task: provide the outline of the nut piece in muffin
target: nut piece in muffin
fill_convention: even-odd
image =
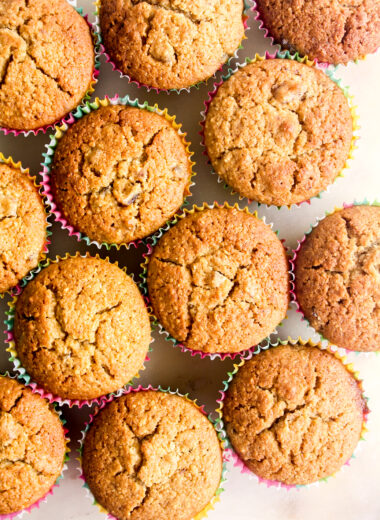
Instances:
[[[4,293],[16,285],[29,271],[37,266],[43,252],[47,237],[47,219],[43,201],[38,189],[30,177],[19,169],[0,162],[0,293]]]
[[[284,247],[270,227],[253,215],[236,209],[223,207],[198,211],[188,215],[171,228],[158,242],[149,261],[147,277],[149,295],[155,315],[166,330],[177,340],[190,349],[210,353],[232,353],[251,348],[267,337],[285,317],[288,305],[288,266]]]
[[[256,0],[257,8],[263,21],[271,36],[284,48],[296,50],[301,54],[320,61],[335,64],[344,64],[362,58],[367,54],[375,52],[380,45],[380,2],[376,0],[326,0]]]
[[[166,520],[170,518],[177,520],[191,520],[207,506],[214,496],[219,486],[222,472],[222,459],[221,448],[215,429],[207,418],[195,405],[184,398],[157,391],[142,391],[127,394],[111,402],[96,417],[85,437],[82,458],[83,471],[86,482],[98,503],[119,520]]]
[[[151,338],[149,317],[142,297],[134,281],[118,266],[98,258],[77,256],[52,263],[40,272],[25,288],[16,302],[14,325],[13,330],[17,354],[23,366],[35,382],[45,390],[63,398],[84,400],[93,399],[117,390],[130,381],[141,368],[145,359]]]
[[[94,52],[92,38],[87,23],[66,0],[0,0],[0,126],[20,130],[32,130],[55,122],[63,117],[80,103],[91,83],[94,66]]]
[[[176,213],[188,194],[191,174],[191,162],[186,147],[177,131],[165,117],[144,109],[116,105],[98,108],[72,125],[58,142],[52,165],[51,180],[54,199],[59,209],[71,225],[91,238],[100,242],[121,244],[145,237],[154,232]]]
[[[63,469],[66,447],[64,431],[60,420],[53,407],[38,395],[15,380],[8,377],[0,377],[0,515],[10,515],[29,507],[45,496],[55,483]]]
[[[299,251],[295,263],[295,289],[297,300],[305,317],[316,330],[331,342],[343,348],[358,351],[375,351],[380,349],[380,207],[359,205],[340,210],[328,216],[319,223],[306,238]]]
[[[296,344],[274,347],[255,356],[241,367],[228,388],[223,407],[223,419],[229,439],[238,455],[249,469],[261,478],[290,485],[300,485],[309,484],[334,474],[351,456],[360,438],[367,408],[359,384],[339,359],[329,352],[312,346]]]
[[[353,122],[349,104],[342,90],[322,71],[290,59],[268,59],[250,63],[238,71],[220,87],[207,112],[204,131],[205,144],[214,170],[239,194],[263,204],[281,206],[303,202],[318,194],[334,181],[344,167],[349,156],[353,135]]]
[[[104,46],[111,59],[121,71],[140,83],[159,89],[177,89],[186,88],[210,77],[235,53],[244,36],[243,12],[243,0],[178,0],[101,0],[100,11],[100,24]]]

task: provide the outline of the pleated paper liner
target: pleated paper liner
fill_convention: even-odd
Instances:
[[[271,33],[270,29],[267,28],[263,19],[262,18],[261,13],[256,1],[252,0],[253,2],[252,10],[255,12],[254,18],[259,24],[259,28],[263,33],[264,37],[270,41],[270,45],[274,46],[285,47],[291,52],[297,52],[297,49],[290,44],[290,42],[286,42],[277,40]],[[320,65],[324,67],[328,67],[331,69],[336,69],[338,65],[334,65],[327,62],[319,61]],[[365,55],[360,57],[355,60],[351,61],[346,64],[339,64],[346,66],[350,64],[348,63],[353,63],[357,64],[361,61],[365,59],[367,55]]]
[[[220,484],[214,496],[207,506],[191,520],[201,520],[206,518],[209,512],[213,510],[215,506],[220,500],[220,495],[224,490],[224,485],[227,479],[226,476],[227,470],[226,463],[228,459],[226,452],[226,435],[219,421],[212,418],[212,414],[208,415],[204,409],[204,405],[198,405],[196,399],[190,399],[188,394],[182,394],[177,390],[171,390],[170,388],[154,387],[150,385],[145,388],[141,385],[136,388],[132,387],[125,389],[117,396],[110,396],[97,407],[83,430],[81,438],[79,442],[79,458],[80,466],[79,470],[80,474],[80,478],[84,481],[83,487],[86,491],[87,496],[98,509],[102,513],[106,514],[108,519],[113,520],[118,520],[98,503],[92,494],[85,480],[82,467],[82,456],[84,441],[87,433],[90,428],[93,421],[96,416],[105,406],[116,398],[122,395],[126,395],[132,392],[157,391],[179,396],[184,398],[189,402],[195,405],[199,411],[206,416],[213,425],[219,438],[223,461],[222,474]]]
[[[176,122],[176,116],[169,115],[167,108],[161,109],[156,105],[150,106],[148,102],[140,103],[138,99],[132,99],[127,95],[123,97],[116,95],[110,99],[107,95],[104,99],[96,98],[94,102],[88,102],[82,106],[78,107],[76,111],[72,114],[71,120],[56,128],[55,134],[50,136],[50,142],[46,146],[47,150],[43,155],[44,159],[41,174],[42,178],[43,192],[49,204],[51,213],[53,214],[55,221],[59,223],[63,229],[67,230],[68,234],[76,238],[78,242],[83,241],[87,246],[94,245],[99,248],[103,247],[108,250],[114,247],[118,250],[122,247],[129,249],[133,245],[136,249],[143,241],[140,239],[127,243],[118,244],[114,243],[99,242],[92,239],[73,227],[68,221],[55,203],[50,184],[50,179],[51,169],[55,151],[59,141],[72,124],[79,120],[84,116],[102,107],[106,107],[112,105],[122,105],[137,108],[158,114],[163,117],[169,122],[179,135],[186,150],[190,166],[190,175],[188,183],[184,193],[184,200],[181,207],[185,206],[187,203],[186,199],[192,195],[191,188],[195,184],[193,180],[196,174],[193,168],[195,163],[192,159],[193,153],[190,149],[191,143],[186,140],[187,134],[181,130],[182,125]]]
[[[62,412],[54,403],[53,407],[59,418],[62,424],[64,430],[65,440],[65,444],[66,446],[62,469],[61,473],[53,485],[50,489],[45,495],[30,506],[24,509],[10,514],[0,515],[0,520],[13,520],[24,517],[25,513],[28,512],[28,513],[35,509],[39,509],[40,506],[48,501],[49,496],[53,494],[55,488],[57,488],[64,476],[64,473],[67,469],[67,463],[69,459],[70,448],[69,447],[70,439],[68,436],[68,431],[65,427],[66,421],[62,416]],[[5,374],[0,374],[0,377],[8,377],[13,379],[17,379],[17,376],[9,374],[8,372],[3,373]]]
[[[67,0],[68,2],[85,20],[90,29],[94,46],[94,67],[92,75],[92,78],[84,96],[78,106],[90,99],[94,91],[98,80],[100,64],[100,56],[101,52],[100,47],[100,38],[92,25],[88,20],[88,16],[83,14],[83,9],[77,7],[77,3],[76,0]],[[6,135],[11,134],[15,136],[23,135],[24,137],[41,133],[45,134],[48,130],[53,129],[56,124],[60,125],[69,124],[74,121],[73,116],[74,108],[67,114],[56,122],[37,128],[38,129],[24,130],[12,129],[0,126],[0,130]]]
[[[194,205],[189,209],[185,208],[182,213],[176,214],[172,220],[145,241],[148,248],[148,252],[142,255],[145,259],[141,266],[143,272],[139,275],[141,279],[140,287],[146,301],[146,304],[154,327],[157,328],[160,335],[164,336],[165,340],[172,343],[173,347],[179,347],[181,351],[190,353],[192,357],[199,355],[201,359],[208,358],[212,360],[217,359],[223,360],[227,358],[232,359],[239,358],[250,359],[253,355],[258,353],[262,350],[266,350],[270,344],[270,337],[278,334],[277,328],[282,326],[283,321],[277,325],[276,329],[274,330],[258,344],[254,345],[248,349],[233,353],[208,353],[198,350],[194,350],[190,349],[170,335],[161,324],[155,314],[149,296],[147,282],[147,273],[150,256],[153,252],[155,245],[159,242],[160,238],[180,220],[191,214],[204,211],[206,209],[221,208],[236,209],[254,216],[263,222],[273,230],[273,223],[267,223],[265,216],[259,219],[257,212],[251,213],[247,207],[242,208],[236,203],[232,206],[225,201],[223,205],[216,202],[211,205],[205,202],[200,206]],[[280,240],[284,247],[284,239]],[[278,231],[273,232],[278,236]]]
[[[208,94],[208,99],[204,101],[204,109],[201,113],[201,119],[200,123],[201,129],[200,133],[201,137],[201,144],[203,148],[203,153],[206,157],[211,169],[211,173],[217,177],[217,182],[222,185],[233,196],[237,195],[240,201],[246,201],[247,205],[253,202],[257,202],[258,206],[263,206],[269,208],[273,206],[261,203],[247,198],[240,194],[230,186],[226,182],[213,168],[207,152],[207,148],[205,142],[205,124],[208,111],[210,106],[220,87],[227,81],[237,72],[249,64],[266,60],[275,59],[285,59],[295,61],[306,65],[312,68],[316,68],[322,70],[342,91],[349,104],[353,126],[353,134],[349,153],[345,164],[333,181],[323,190],[318,194],[304,201],[287,205],[288,209],[311,203],[312,199],[321,198],[323,193],[329,193],[330,188],[339,178],[344,177],[344,171],[350,167],[350,163],[354,156],[354,151],[357,149],[356,142],[359,138],[358,132],[360,128],[358,122],[357,108],[352,97],[349,93],[348,87],[344,87],[341,80],[336,78],[333,71],[320,64],[316,60],[312,61],[305,57],[300,56],[298,53],[292,54],[288,51],[277,51],[273,53],[266,52],[264,56],[256,54],[254,58],[246,58],[244,62],[236,65],[233,69],[229,68],[227,74],[222,76],[222,80],[214,84],[213,88]],[[284,206],[274,206],[280,209]]]
[[[146,363],[150,360],[149,353],[152,349],[150,345],[147,355],[143,364],[135,376],[121,388],[110,393],[93,399],[72,399],[62,398],[49,392],[35,382],[23,366],[17,354],[17,349],[13,332],[16,303],[22,291],[21,289],[18,294],[13,296],[12,302],[8,302],[9,309],[6,313],[8,318],[4,321],[6,327],[5,331],[7,347],[6,351],[10,354],[9,360],[13,363],[14,370],[19,381],[47,400],[50,403],[56,403],[60,406],[64,405],[81,408],[84,406],[91,406],[94,404],[100,405],[103,401],[122,394],[124,390],[139,379],[141,373],[146,367]],[[49,265],[70,258],[82,257],[83,258],[90,256],[88,253],[83,255],[79,253],[71,255],[67,252],[65,256],[58,256],[54,259],[48,259],[39,265],[39,267],[27,281],[31,281],[43,269]],[[126,271],[126,267],[121,269],[135,281],[133,276]],[[151,344],[155,341],[152,335],[151,340]],[[95,258],[100,259],[99,255],[94,255]],[[103,260],[110,262],[108,257]],[[118,266],[117,262],[112,263]]]
[[[326,217],[333,214],[338,211],[354,206],[367,205],[380,207],[380,203],[376,200],[371,203],[366,199],[363,201],[355,201],[352,203],[344,203],[342,207],[336,207],[330,212],[326,211],[323,217],[317,217],[315,223],[311,225],[309,229],[301,239],[297,241],[297,247],[293,249],[289,260],[290,266],[290,285],[291,305],[295,306],[297,313],[301,314],[301,319],[319,336],[321,341],[325,341],[330,343],[328,339],[323,336],[322,334],[312,327],[310,323],[305,316],[299,303],[296,294],[295,267],[298,255],[298,254],[307,238],[311,233],[319,224]],[[380,351],[371,351],[367,352],[363,351],[354,351],[346,349],[342,347],[338,347],[340,352],[343,354],[354,353],[362,355],[369,355],[378,354]]]
[[[51,238],[52,233],[50,229],[52,225],[49,220],[49,216],[50,214],[48,210],[47,200],[43,192],[43,186],[37,182],[37,177],[30,175],[29,169],[23,167],[20,161],[16,163],[12,157],[5,157],[0,151],[0,164],[5,164],[24,173],[33,183],[36,188],[37,188],[43,202],[46,215],[46,239],[39,257],[37,266],[34,268],[26,275],[12,288],[5,292],[0,294],[0,298],[3,298],[7,294],[11,296],[19,294],[21,290],[40,268],[41,263],[45,260],[49,250],[49,246],[51,243]]]
[[[264,479],[253,473],[245,464],[235,451],[226,433],[227,451],[235,467],[239,468],[241,474],[248,474],[250,480],[255,480],[257,483],[266,485],[268,487],[282,488],[288,490],[298,490],[317,486],[321,483],[325,483],[345,467],[350,465],[351,460],[355,458],[361,446],[359,442],[354,452],[348,461],[334,474],[321,479],[314,483],[303,485],[288,485],[281,482]],[[342,362],[349,373],[353,375],[358,384],[365,402],[369,401],[364,393],[362,381],[351,363],[347,362],[346,358],[339,353],[338,348],[328,343],[317,343],[310,340],[306,341],[300,338],[292,340],[289,336],[288,340],[283,340],[279,339],[275,342],[271,343],[270,348],[275,348],[280,345],[294,345],[298,343],[329,352]],[[241,367],[245,364],[246,360],[242,359],[239,363],[235,364],[232,371],[228,373],[228,377],[223,383],[223,388],[220,392],[221,398],[217,401],[219,406],[217,410],[220,427],[225,431],[223,419],[223,409],[225,397],[230,384]],[[363,420],[360,441],[364,441],[367,430],[368,416],[370,411],[367,406],[363,413]]]
[[[191,89],[195,88],[198,89],[203,85],[205,85],[210,78],[196,83],[190,86],[179,89],[162,89],[143,84],[121,71],[113,61],[107,52],[103,44],[101,34],[99,13],[100,13],[101,0],[95,0],[94,4],[95,8],[95,22],[93,23],[93,27],[100,43],[100,52],[105,57],[106,63],[110,63],[112,70],[118,72],[121,78],[126,78],[128,82],[134,84],[139,88],[143,87],[148,91],[153,91],[157,93],[164,92],[168,94],[173,92],[179,94],[183,92],[189,93]],[[251,29],[248,24],[249,11],[253,9],[252,6],[251,0],[243,0],[244,5],[243,16],[242,18],[244,26],[244,33]],[[248,37],[244,34],[242,41],[232,56],[228,59],[226,63],[221,64],[219,68],[211,77],[215,79],[217,72],[221,71],[224,65],[229,65],[233,59],[238,58],[238,54],[241,49],[243,49],[243,42]]]

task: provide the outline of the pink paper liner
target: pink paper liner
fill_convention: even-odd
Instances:
[[[222,472],[219,486],[215,494],[207,506],[195,516],[193,520],[199,520],[206,517],[208,512],[213,509],[215,504],[218,500],[219,495],[224,491],[223,486],[226,481],[226,464],[229,460],[226,445],[226,434],[219,420],[214,421],[211,417],[212,413],[208,415],[204,408],[205,405],[197,405],[197,399],[190,399],[187,394],[183,394],[176,390],[172,390],[170,388],[155,387],[151,385],[146,386],[140,385],[137,387],[131,387],[123,390],[121,394],[117,396],[113,395],[106,398],[94,411],[90,416],[81,433],[81,438],[79,442],[78,459],[80,466],[78,469],[79,473],[79,477],[84,483],[82,487],[86,489],[88,497],[92,500],[93,504],[97,506],[99,510],[107,515],[107,519],[114,520],[119,520],[108,512],[104,507],[99,504],[93,496],[89,487],[86,482],[82,467],[82,451],[86,435],[95,418],[99,413],[105,407],[116,398],[133,393],[149,391],[161,392],[181,397],[194,404],[201,413],[206,416],[213,426],[218,436],[222,454]]]
[[[356,457],[356,453],[360,447],[359,442],[365,440],[364,436],[367,432],[368,418],[370,411],[367,405],[363,413],[363,419],[361,436],[355,449],[351,456],[336,473],[306,485],[291,485],[280,482],[262,478],[249,469],[244,462],[234,450],[227,435],[223,420],[223,407],[225,398],[230,384],[241,367],[245,364],[246,360],[241,360],[240,364],[234,364],[233,370],[229,372],[227,380],[223,381],[223,390],[219,390],[220,397],[217,401],[218,407],[217,411],[222,430],[225,432],[227,445],[226,451],[230,461],[239,469],[242,474],[248,474],[249,478],[256,480],[259,484],[263,484],[267,487],[282,488],[288,490],[300,490],[305,488],[316,487],[322,482],[327,483],[328,479],[334,476],[343,468],[350,465],[352,459]],[[365,394],[363,388],[363,381],[359,379],[358,372],[354,371],[352,364],[346,362],[345,358],[341,355],[338,348],[329,343],[326,347],[320,343],[316,343],[310,340],[305,341],[300,338],[294,340],[289,337],[288,340],[279,340],[275,343],[271,344],[270,348],[274,348],[279,345],[292,344],[300,343],[306,345],[328,351],[341,361],[347,371],[351,373],[357,382],[362,394],[364,400],[368,403],[368,399]]]
[[[18,297],[24,288],[18,287],[18,292],[14,294],[12,301],[8,303],[10,310],[7,311],[8,319],[4,322],[7,327],[4,333],[6,337],[5,342],[8,346],[7,351],[11,355],[9,359],[13,364],[14,369],[17,373],[16,378],[25,386],[31,389],[33,393],[38,394],[52,404],[56,403],[60,406],[65,405],[71,407],[77,407],[80,409],[85,406],[90,407],[95,404],[101,406],[103,402],[123,394],[125,388],[130,386],[134,381],[140,377],[140,373],[146,369],[146,363],[150,361],[149,354],[154,339],[152,335],[149,348],[143,364],[136,374],[121,388],[97,398],[91,399],[70,399],[61,397],[45,390],[32,380],[31,376],[28,373],[17,356],[17,352],[15,338],[13,332],[13,324],[15,309],[15,305]],[[31,277],[30,281],[44,268],[53,263],[69,258],[74,257],[68,253],[63,257],[57,256],[55,260],[47,259]],[[89,253],[82,255],[78,253],[74,256],[88,257]],[[134,282],[133,276],[128,274],[132,279]],[[94,258],[100,258],[98,254]],[[114,264],[119,265],[115,261]],[[127,269],[123,269],[125,273]],[[142,294],[144,301],[145,303],[145,299]]]

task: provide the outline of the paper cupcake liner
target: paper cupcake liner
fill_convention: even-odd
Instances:
[[[28,176],[38,190],[38,192],[42,199],[46,216],[46,238],[41,252],[39,258],[37,266],[34,268],[26,275],[13,287],[3,293],[0,294],[0,298],[4,298],[7,294],[11,296],[21,293],[21,290],[40,268],[41,263],[45,260],[49,250],[49,246],[51,243],[51,238],[52,233],[50,229],[52,225],[49,219],[50,214],[48,210],[47,200],[43,192],[43,186],[37,182],[36,176],[30,175],[29,168],[23,168],[20,160],[17,164],[11,156],[6,158],[0,151],[0,164],[5,164],[19,170]]]
[[[137,388],[131,387],[122,391],[117,397],[128,394],[132,392],[158,391],[185,398],[189,402],[195,405],[199,411],[207,417],[214,427],[218,436],[221,448],[223,462],[221,480],[218,488],[214,496],[207,506],[191,520],[201,520],[207,517],[208,512],[214,509],[215,505],[220,501],[220,495],[224,490],[224,485],[227,479],[226,476],[227,470],[226,463],[228,459],[226,452],[226,435],[219,420],[212,419],[212,414],[207,415],[203,405],[201,406],[197,404],[197,399],[191,399],[188,394],[183,394],[176,390],[171,390],[170,388],[154,387],[150,385],[146,387],[139,385]],[[83,472],[82,465],[82,457],[83,447],[86,435],[97,414],[109,403],[115,399],[115,396],[110,396],[97,407],[89,419],[81,433],[81,438],[79,442],[79,455],[78,460],[80,464],[79,470],[80,476],[84,483],[83,487],[86,491],[87,498],[92,501],[93,505],[96,505],[100,512],[106,514],[108,519],[113,520],[119,520],[112,515],[98,503],[92,494],[89,487],[86,482]]]
[[[366,199],[363,201],[355,201],[352,203],[343,203],[343,207],[334,207],[333,211],[326,211],[323,217],[317,217],[315,222],[311,225],[309,229],[301,239],[297,241],[297,247],[293,249],[289,259],[290,267],[290,287],[291,305],[294,305],[297,313],[301,315],[301,319],[319,336],[321,341],[330,343],[330,341],[326,338],[311,325],[309,321],[305,316],[299,303],[296,294],[296,283],[295,268],[298,254],[307,238],[311,233],[319,224],[326,217],[333,214],[338,211],[355,206],[363,205],[380,206],[380,202],[375,199],[372,203]],[[354,353],[362,355],[378,355],[380,351],[371,351],[367,352],[363,351],[355,351],[343,348],[344,347],[337,347],[342,354]]]
[[[53,403],[53,407],[59,418],[62,424],[64,430],[65,442],[66,447],[64,456],[63,465],[61,473],[58,477],[53,485],[47,493],[42,497],[30,506],[28,507],[13,513],[2,515],[0,513],[0,520],[13,520],[24,517],[25,512],[29,512],[40,507],[40,505],[46,503],[50,495],[54,494],[54,489],[58,487],[60,483],[64,476],[64,473],[67,469],[67,463],[69,459],[70,447],[69,448],[70,439],[68,436],[69,430],[65,427],[66,421],[62,415],[62,411]],[[10,375],[8,371],[3,374],[0,373],[0,377],[7,377],[17,380],[17,375]]]
[[[18,298],[22,292],[21,288],[18,294],[13,295],[12,301],[8,302],[9,310],[6,312],[7,318],[4,322],[6,326],[5,333],[6,337],[5,341],[7,345],[6,351],[10,354],[9,361],[11,361],[18,380],[45,399],[50,403],[56,403],[60,406],[64,405],[81,408],[84,406],[91,406],[94,404],[100,405],[105,400],[122,395],[124,390],[139,379],[141,372],[145,370],[147,361],[150,361],[149,354],[152,350],[151,345],[143,364],[135,376],[121,388],[102,396],[92,399],[72,399],[64,398],[49,392],[35,382],[23,366],[20,359],[18,358],[16,344],[13,332],[14,325],[15,309]],[[87,253],[83,255],[79,253],[72,255],[68,253],[64,256],[58,256],[54,259],[47,258],[45,262],[40,264],[28,281],[30,281],[43,269],[49,265],[70,258],[82,257],[83,258],[91,256]],[[121,269],[130,276],[135,281],[133,275],[127,273],[126,268]],[[152,335],[150,345],[155,341]],[[97,253],[94,258],[101,259]],[[118,266],[118,262],[113,262],[113,264]],[[105,260],[110,262],[108,256]]]
[[[88,16],[83,14],[83,9],[76,6],[76,0],[68,0],[68,2],[85,20],[90,29],[94,46],[94,66],[91,80],[87,90],[86,90],[85,94],[77,107],[81,105],[91,98],[98,80],[100,64],[100,56],[101,52],[100,47],[100,39],[93,26],[88,20]],[[40,133],[46,134],[47,131],[54,128],[58,123],[60,125],[69,124],[74,121],[73,116],[74,108],[63,117],[59,119],[55,122],[35,129],[25,130],[12,129],[0,126],[0,131],[7,135],[11,134],[15,136],[23,135],[25,137],[31,135],[35,136]]]
[[[226,449],[235,467],[239,468],[242,474],[248,474],[250,479],[265,485],[269,488],[272,487],[289,490],[298,490],[317,486],[322,483],[326,483],[331,478],[338,474],[344,468],[350,465],[351,460],[355,458],[360,448],[360,441],[364,441],[367,432],[368,416],[370,411],[367,405],[363,413],[363,419],[361,435],[357,446],[351,456],[341,468],[335,473],[310,484],[302,485],[290,485],[277,481],[270,480],[262,478],[251,471],[235,451],[226,433]],[[363,388],[363,382],[358,373],[354,368],[352,363],[348,363],[346,358],[341,355],[338,348],[330,344],[323,344],[309,340],[305,341],[301,337],[292,340],[289,336],[288,340],[277,339],[277,341],[271,343],[270,348],[275,348],[280,345],[285,345],[289,344],[294,345],[298,343],[322,350],[326,350],[343,363],[347,371],[355,378],[362,393],[362,396],[367,404],[368,398],[365,394]],[[226,432],[223,420],[223,411],[224,401],[230,384],[241,367],[245,364],[246,360],[241,360],[239,364],[234,364],[232,371],[227,373],[228,377],[223,383],[223,389],[219,391],[221,397],[217,401],[219,406],[217,410],[219,423],[221,429]]]
[[[180,89],[162,89],[150,86],[133,79],[128,75],[123,73],[116,65],[107,52],[102,42],[102,39],[100,25],[100,10],[101,0],[94,0],[95,14],[95,21],[93,25],[94,30],[98,38],[100,45],[100,53],[105,57],[106,63],[111,63],[112,70],[118,72],[121,78],[127,78],[128,82],[134,84],[139,88],[145,88],[148,92],[153,91],[157,93],[164,92],[168,94],[173,92],[179,94],[183,92],[189,93],[192,88],[199,89],[201,85],[205,85],[210,78],[198,82],[188,87],[184,87]],[[216,78],[217,72],[221,71],[225,65],[229,65],[233,59],[237,59],[239,51],[243,48],[243,43],[246,38],[247,40],[246,32],[251,29],[248,23],[248,14],[252,7],[251,0],[243,0],[244,6],[243,14],[242,18],[244,27],[244,35],[239,46],[231,57],[225,63],[221,64],[219,68],[211,77]]]
[[[191,143],[186,140],[187,134],[181,130],[182,124],[176,123],[176,116],[169,115],[167,108],[161,109],[156,105],[150,106],[147,101],[140,103],[138,99],[132,99],[127,95],[123,97],[116,95],[110,99],[107,95],[104,99],[96,98],[94,102],[87,102],[78,108],[72,115],[70,121],[64,122],[62,126],[58,127],[53,135],[50,135],[50,142],[46,146],[47,151],[42,154],[44,158],[41,174],[42,178],[43,193],[48,203],[55,220],[61,225],[62,229],[67,230],[69,235],[75,237],[78,242],[83,241],[87,246],[94,245],[99,249],[104,246],[109,251],[113,246],[118,250],[123,246],[128,249],[133,245],[136,249],[143,241],[141,238],[131,242],[118,244],[112,243],[100,242],[93,240],[81,232],[71,225],[57,206],[54,201],[50,184],[50,180],[51,168],[56,148],[59,141],[72,124],[76,122],[86,115],[102,107],[113,105],[124,105],[149,111],[157,114],[165,118],[177,132],[181,139],[187,153],[190,166],[190,177],[184,193],[184,200],[181,208],[187,204],[186,199],[192,195],[191,188],[195,184],[193,180],[196,174],[193,168],[195,164],[191,159],[194,153],[190,149]]]
[[[173,347],[179,347],[181,351],[190,353],[192,357],[199,355],[201,359],[208,358],[212,360],[217,359],[223,360],[227,358],[232,359],[239,358],[250,359],[253,355],[258,353],[262,350],[266,350],[270,344],[270,337],[278,335],[277,329],[282,326],[283,322],[279,323],[273,332],[257,344],[248,349],[233,353],[209,353],[198,350],[193,350],[188,348],[181,342],[177,340],[165,330],[154,313],[153,307],[149,297],[147,281],[147,273],[150,256],[153,252],[155,246],[163,235],[176,224],[180,220],[191,214],[202,211],[206,209],[221,208],[237,209],[238,210],[254,216],[263,222],[273,230],[273,223],[267,222],[265,217],[258,217],[257,212],[251,213],[247,207],[242,208],[236,203],[232,206],[226,202],[222,205],[217,202],[211,205],[205,202],[200,206],[194,205],[189,209],[185,208],[182,213],[176,214],[172,220],[145,241],[149,252],[143,254],[144,262],[141,264],[142,272],[139,276],[141,277],[140,287],[145,299],[148,310],[153,326],[158,329],[159,334],[164,336],[165,340],[172,343]],[[286,249],[283,238],[281,242]],[[278,237],[278,231],[273,231],[275,232]]]
[[[223,188],[227,190],[233,196],[237,195],[240,201],[245,201],[249,204],[254,202],[258,204],[258,207],[262,206],[267,208],[276,207],[280,209],[285,206],[289,209],[299,207],[303,204],[310,204],[313,199],[320,199],[324,193],[329,193],[330,189],[338,179],[344,177],[345,170],[349,168],[354,155],[354,151],[357,149],[356,142],[359,138],[358,132],[360,128],[358,124],[357,106],[354,103],[354,97],[350,95],[348,87],[342,86],[342,80],[334,77],[334,70],[328,69],[325,65],[318,62],[309,60],[307,56],[303,57],[296,53],[292,54],[288,51],[277,51],[273,53],[266,52],[263,56],[256,54],[254,58],[246,58],[243,63],[237,63],[234,69],[229,68],[227,74],[222,76],[221,81],[214,83],[213,89],[208,94],[208,98],[204,102],[204,110],[201,111],[201,119],[200,123],[201,129],[199,133],[201,137],[201,144],[203,148],[203,155],[207,157],[207,162],[210,166],[212,174],[216,176],[218,184],[223,184]],[[263,61],[269,59],[285,59],[292,60],[323,71],[342,91],[348,102],[352,118],[353,128],[353,133],[349,152],[345,164],[333,181],[323,190],[316,195],[304,201],[283,206],[279,206],[264,204],[241,195],[229,185],[226,182],[213,168],[207,152],[207,148],[205,142],[205,124],[208,111],[210,106],[220,87],[237,72],[252,63]]]

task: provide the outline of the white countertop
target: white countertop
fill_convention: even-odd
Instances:
[[[325,483],[298,490],[268,488],[228,464],[228,481],[215,510],[208,515],[209,520],[320,520],[321,516],[327,520],[380,520],[379,482],[380,478],[380,354],[352,354],[348,356],[362,376],[371,411],[368,425],[369,432],[351,464]],[[291,210],[260,207],[257,212],[273,222],[287,246],[294,247],[316,218],[347,201],[380,198],[380,93],[380,52],[359,63],[338,68],[336,75],[349,87],[358,108],[360,141],[350,168],[320,199],[313,199],[310,205],[304,204]],[[197,177],[190,203],[222,201],[238,202],[238,197],[229,195],[211,174],[200,145],[199,127],[200,113],[212,83],[182,95],[150,92],[129,84],[102,59],[99,82],[95,91],[97,96],[125,94],[169,108],[169,114],[176,114],[188,135],[195,153]],[[231,361],[201,360],[182,353],[156,334],[151,360],[141,378],[141,383],[174,387],[206,404],[209,412],[215,408],[215,400],[227,372],[233,366]],[[105,518],[87,498],[78,477],[75,448],[88,411],[70,410],[64,406],[64,414],[68,421],[74,451],[64,478],[45,504],[24,517],[32,520],[100,520]],[[11,155],[37,174],[48,135],[40,134],[26,138],[0,135],[0,150],[6,156]],[[251,15],[249,22],[251,29],[239,55],[239,59],[269,50],[273,51]],[[300,316],[292,309],[279,333],[282,338],[289,336],[318,339],[314,332],[302,322]],[[54,225],[50,256],[87,249]],[[137,252],[132,248],[130,252],[113,250],[108,255],[133,272],[140,260],[141,250]],[[12,368],[4,347],[0,353],[1,370]],[[79,0],[78,4],[87,14],[94,11],[89,0]],[[3,318],[7,299],[0,303]],[[251,204],[250,209],[257,210],[257,204]],[[93,254],[98,251],[93,247],[89,249]],[[101,256],[107,256],[107,251],[102,251]]]

